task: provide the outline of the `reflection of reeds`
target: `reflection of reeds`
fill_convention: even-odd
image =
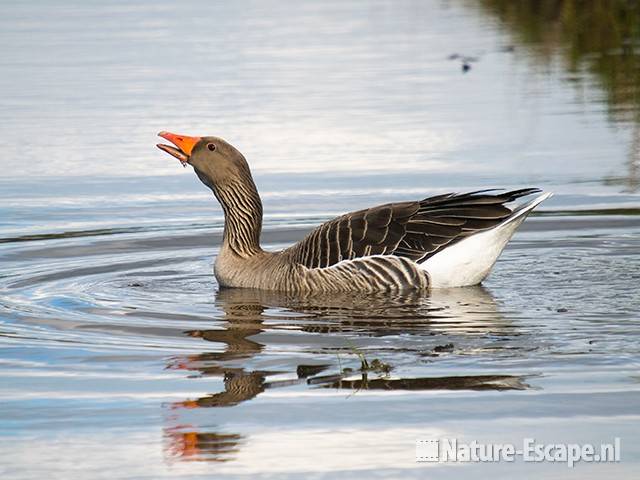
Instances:
[[[478,0],[484,8],[498,17],[510,31],[517,35],[518,41],[531,46],[538,56],[547,62],[558,53],[562,55],[568,70],[575,73],[585,69],[592,73],[605,91],[612,119],[616,121],[631,121],[640,122],[640,5],[637,1],[621,0]]]

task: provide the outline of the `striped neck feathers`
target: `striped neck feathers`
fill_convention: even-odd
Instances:
[[[237,255],[243,257],[251,256],[262,251],[260,244],[263,210],[261,200],[254,182],[250,173],[231,179],[227,179],[222,183],[211,188],[223,208],[225,219],[223,245],[230,249]]]

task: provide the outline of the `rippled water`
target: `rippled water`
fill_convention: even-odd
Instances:
[[[522,44],[474,2],[325,2],[321,3],[245,2],[222,4],[45,2],[7,5],[0,22],[0,109],[7,120],[0,124],[3,176],[0,180],[0,473],[3,478],[98,478],[313,477],[370,478],[487,476],[634,477],[639,460],[640,341],[640,201],[638,191],[638,125],[611,117],[599,81],[589,69],[567,72],[560,62],[540,63],[531,45]],[[211,270],[222,232],[222,211],[192,173],[153,149],[156,130],[219,134],[240,147],[253,167],[266,209],[264,247],[275,250],[298,240],[312,226],[336,214],[374,204],[456,190],[534,185],[556,193],[524,224],[482,287],[437,291],[428,295],[297,297],[265,292],[218,290]],[[566,466],[516,463],[457,466],[415,463],[415,439],[447,437],[507,444],[530,436],[547,442],[600,443],[622,438],[622,462],[614,464]],[[469,72],[462,73],[460,55],[474,56]]]

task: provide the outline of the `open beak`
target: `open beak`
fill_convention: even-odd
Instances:
[[[191,153],[194,147],[200,139],[200,137],[192,137],[184,135],[174,134],[169,132],[162,131],[158,135],[174,144],[178,148],[164,144],[157,144],[158,148],[166,152],[180,160],[183,164],[188,163]]]

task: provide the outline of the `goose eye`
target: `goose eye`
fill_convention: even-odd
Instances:
[[[216,148],[215,144],[211,143],[210,142],[207,146],[207,148],[211,151],[215,151],[216,149]]]

